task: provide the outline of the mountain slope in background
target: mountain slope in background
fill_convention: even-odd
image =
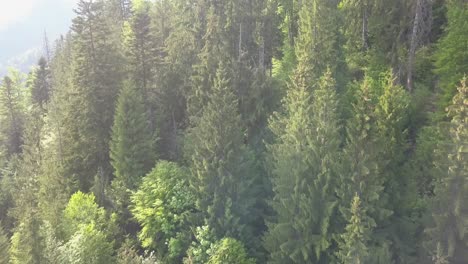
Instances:
[[[24,72],[28,72],[31,66],[35,64],[40,56],[44,40],[44,33],[46,32],[51,45],[61,34],[65,34],[70,26],[73,15],[73,8],[78,0],[15,0],[21,2],[22,6],[15,4],[5,4],[1,13],[12,12],[19,17],[12,17],[10,21],[1,20],[2,24],[0,27],[0,77],[6,73],[8,67],[14,67],[19,69]]]

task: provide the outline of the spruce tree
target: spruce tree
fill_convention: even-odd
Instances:
[[[160,61],[153,31],[152,22],[150,14],[152,5],[149,1],[144,0],[142,1],[135,1],[132,6],[132,15],[128,22],[124,22],[123,37],[125,57],[127,62],[127,70],[129,74],[129,78],[135,85],[139,93],[143,94],[144,105],[149,124],[152,133],[156,133],[156,114],[155,103],[156,89],[155,84],[158,84],[159,71],[156,71],[156,67]]]
[[[465,37],[468,33],[468,24],[467,20],[468,12],[468,2],[461,0],[453,0],[446,3],[447,11],[447,24],[445,28],[445,34],[439,41],[434,56],[435,73],[439,76],[439,86],[441,89],[440,100],[441,108],[441,112],[443,112],[457,92],[456,87],[460,79],[467,73],[468,63],[468,54],[466,46],[466,39]]]
[[[458,92],[454,97],[452,103],[448,108],[448,115],[451,119],[449,134],[450,136],[439,151],[446,154],[443,160],[438,161],[438,166],[440,169],[440,177],[436,182],[434,202],[432,210],[435,227],[429,230],[432,239],[433,245],[431,253],[439,259],[445,258],[451,263],[463,263],[468,258],[467,228],[466,220],[468,217],[468,207],[466,201],[468,197],[468,167],[467,162],[468,158],[467,154],[468,142],[468,106],[467,108],[468,94],[467,80],[465,76],[458,87]]]
[[[5,264],[9,263],[9,253],[10,243],[8,238],[0,222],[0,262],[1,264]]]
[[[207,223],[218,238],[228,236],[240,238],[242,242],[247,242],[247,238],[251,233],[250,226],[252,219],[256,219],[256,214],[251,211],[256,201],[252,193],[252,184],[254,180],[252,173],[251,157],[250,152],[244,144],[244,130],[238,110],[238,103],[230,82],[228,68],[224,66],[224,62],[220,62],[206,106],[202,110],[196,126],[188,131],[187,138],[187,154],[190,159],[192,176],[189,181],[197,196],[197,207],[203,214]]]
[[[336,98],[335,83],[329,70],[321,79],[316,90],[312,93],[306,78],[302,74],[299,68],[295,76],[294,83],[289,90],[283,106],[283,115],[277,114],[272,120],[270,126],[276,137],[275,143],[268,147],[271,156],[273,179],[273,186],[274,196],[272,206],[276,214],[276,220],[269,224],[269,230],[266,236],[266,247],[270,254],[270,263],[307,263],[311,262],[326,263],[331,254],[327,252],[332,242],[331,218],[336,204],[333,193],[336,182],[340,141],[337,109],[338,103]]]
[[[45,58],[41,57],[38,63],[38,68],[33,72],[34,76],[33,82],[31,88],[32,102],[38,104],[42,109],[48,103],[51,95],[50,82],[50,72],[49,67]]]
[[[112,132],[110,146],[110,151],[111,163],[115,172],[115,177],[112,182],[112,187],[119,210],[124,214],[124,221],[129,217],[127,208],[129,203],[129,192],[135,190],[139,184],[141,179],[152,167],[156,161],[155,151],[151,133],[147,119],[147,114],[145,107],[143,96],[136,88],[131,81],[127,81],[121,91],[118,99]]]
[[[114,104],[121,82],[121,60],[113,42],[107,41],[111,30],[104,17],[104,1],[90,1],[80,0],[75,10],[76,16],[72,22],[72,75],[68,90],[68,106],[61,115],[65,115],[64,125],[63,145],[68,146],[63,151],[64,165],[68,175],[73,175],[80,189],[86,191],[92,187],[95,176],[106,182],[110,175],[109,148],[110,132],[115,108]]]
[[[327,69],[327,66],[331,71],[333,76],[340,85],[342,81],[342,63],[339,30],[339,23],[340,25],[337,3],[335,0],[307,0],[302,3],[298,22],[299,28],[299,32],[295,50],[296,56],[299,64],[308,65],[307,71],[312,81],[318,80]]]
[[[20,222],[16,228],[14,233],[11,238],[10,259],[10,264],[39,264],[43,263],[44,257],[43,251],[44,249],[44,244],[43,238],[40,233],[40,220],[36,217],[32,216],[31,218],[27,218]]]
[[[14,154],[18,154],[21,152],[23,128],[24,128],[24,94],[21,78],[22,78],[20,73],[16,71],[10,71],[9,76],[5,76],[2,81],[0,87],[0,121],[2,125],[0,129],[0,142],[4,147],[5,145],[7,157],[9,157]]]
[[[345,233],[341,235],[339,251],[337,255],[341,263],[346,264],[360,264],[367,263],[368,256],[372,254],[369,250],[367,244],[370,238],[372,228],[375,227],[375,222],[366,215],[366,210],[362,206],[359,196],[356,194],[352,200],[350,210],[351,216],[345,229]]]
[[[366,76],[355,92],[352,115],[347,124],[346,131],[346,142],[343,152],[343,166],[340,179],[340,183],[337,187],[336,192],[339,198],[340,204],[340,209],[343,219],[351,220],[350,209],[347,201],[351,201],[356,194],[359,196],[362,206],[366,211],[370,221],[375,221],[377,226],[387,219],[392,213],[383,194],[385,179],[382,173],[382,164],[379,159],[380,145],[377,134],[376,117],[375,111],[377,103],[376,88],[375,82],[370,78]],[[381,247],[385,242],[385,238],[371,234],[368,247],[374,250]]]

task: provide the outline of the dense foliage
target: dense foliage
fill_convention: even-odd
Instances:
[[[224,264],[276,263],[280,264],[331,263],[355,264],[468,263],[468,85],[468,3],[464,0],[162,0],[79,0],[70,31],[54,43],[52,53],[48,49],[29,74],[12,70],[0,79],[0,263],[141,264],[145,263]]]

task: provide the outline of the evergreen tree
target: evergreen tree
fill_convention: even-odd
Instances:
[[[132,8],[132,15],[129,21],[124,23],[123,36],[125,56],[127,61],[127,65],[130,80],[134,83],[137,88],[139,93],[143,94],[144,106],[148,119],[144,122],[148,122],[150,131],[156,135],[156,115],[155,102],[156,90],[155,83],[158,84],[159,71],[156,71],[156,66],[161,62],[158,54],[157,45],[155,41],[150,13],[152,6],[151,2],[143,0],[141,1],[134,1]]]
[[[120,93],[117,105],[112,132],[110,147],[110,151],[111,163],[115,171],[115,178],[112,182],[112,187],[117,200],[119,211],[127,215],[123,220],[129,217],[128,213],[124,213],[129,203],[129,192],[136,189],[139,184],[141,179],[152,167],[156,159],[152,135],[147,122],[147,114],[144,103],[143,96],[129,80],[124,86]]]
[[[367,259],[370,254],[367,244],[370,239],[372,228],[375,227],[375,223],[371,218],[367,217],[365,208],[362,207],[359,196],[356,194],[354,197],[350,207],[351,211],[351,217],[345,229],[345,233],[341,235],[340,245],[340,249],[337,255],[341,263],[346,264],[358,264],[367,263]]]
[[[465,76],[458,87],[458,92],[454,97],[451,106],[448,107],[448,115],[451,119],[450,128],[450,137],[448,141],[444,143],[442,151],[447,154],[446,158],[438,162],[440,170],[440,177],[437,181],[433,206],[433,218],[435,223],[435,227],[429,230],[433,241],[432,255],[437,257],[438,259],[445,258],[451,263],[463,263],[468,258],[467,238],[466,234],[467,226],[466,222],[468,209],[466,202],[468,195],[468,186],[467,179],[468,175],[467,160],[468,134],[468,109],[467,105],[468,95],[467,81]]]
[[[357,192],[362,206],[366,211],[370,219],[376,223],[377,227],[393,213],[388,207],[387,201],[383,194],[385,179],[382,174],[381,162],[379,158],[380,148],[380,143],[377,136],[376,117],[375,111],[378,99],[375,93],[375,82],[370,78],[366,76],[355,92],[355,101],[352,106],[353,106],[352,116],[348,121],[346,129],[347,135],[344,149],[343,166],[340,183],[337,187],[337,192],[340,202],[340,210],[344,219],[351,219],[349,204],[345,201],[351,201]],[[368,247],[376,250],[385,243],[385,238],[372,235],[369,242]]]
[[[10,264],[38,264],[43,263],[44,256],[43,252],[44,248],[43,239],[39,231],[40,229],[40,220],[36,217],[32,216],[31,218],[26,218],[21,222],[18,225],[11,239],[10,258]]]
[[[63,155],[66,174],[75,176],[79,188],[85,191],[89,190],[93,184],[93,179],[96,175],[104,181],[108,178],[110,173],[109,152],[109,130],[111,126],[115,108],[114,104],[120,85],[120,58],[113,43],[106,40],[111,31],[104,18],[104,4],[101,0],[97,2],[80,0],[75,11],[77,15],[73,20],[72,29],[72,78],[68,93],[70,108],[66,107],[67,112],[61,113],[66,116],[64,125],[68,135],[64,135],[63,145],[67,145]]]
[[[447,24],[445,28],[445,35],[440,39],[434,56],[435,62],[435,72],[439,77],[439,86],[441,89],[441,113],[451,102],[451,100],[457,92],[455,88],[462,77],[467,73],[468,63],[468,54],[466,46],[466,39],[465,37],[468,33],[468,23],[466,18],[468,15],[468,2],[461,0],[447,1]]]
[[[51,95],[50,82],[50,72],[49,67],[45,58],[41,57],[38,63],[38,68],[33,72],[34,76],[33,82],[31,88],[32,102],[38,104],[42,109],[48,103]]]
[[[254,178],[252,174],[252,166],[250,152],[244,144],[244,134],[242,122],[238,113],[238,103],[228,76],[228,70],[221,61],[211,91],[208,97],[208,101],[201,114],[196,126],[188,131],[187,140],[187,151],[191,164],[191,170],[193,175],[190,179],[190,184],[194,189],[197,196],[196,203],[198,208],[205,216],[206,223],[213,229],[216,236],[220,238],[226,236],[240,238],[244,243],[251,234],[250,222],[258,216],[251,211],[256,201],[252,193]]]
[[[302,3],[298,22],[299,28],[299,32],[295,50],[298,63],[308,67],[306,71],[309,76],[310,81],[314,82],[319,79],[328,67],[331,71],[338,84],[342,84],[342,61],[340,48],[339,25],[340,23],[338,15],[337,1],[319,0],[308,0]]]
[[[9,253],[10,243],[8,238],[4,231],[3,227],[0,222],[0,262],[1,264],[5,264],[9,263]]]
[[[327,263],[327,250],[332,242],[331,218],[336,204],[333,195],[338,163],[340,139],[339,132],[335,83],[329,71],[321,79],[317,89],[313,93],[313,99],[306,79],[298,68],[294,81],[284,102],[284,114],[276,116],[271,123],[272,132],[276,135],[276,142],[269,147],[273,168],[272,172],[274,176],[273,183],[274,196],[272,206],[276,214],[276,220],[269,225],[269,231],[266,237],[266,246],[270,254],[270,263],[305,263],[312,262]]]
[[[22,83],[21,78],[22,78],[20,73],[16,71],[11,71],[8,76],[4,77],[1,83],[0,90],[0,121],[2,125],[0,129],[0,142],[4,147],[5,145],[7,157],[21,152],[23,127],[24,127],[24,112],[23,108],[24,98]]]

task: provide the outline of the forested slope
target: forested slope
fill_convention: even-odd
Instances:
[[[48,46],[38,64],[27,74],[12,70],[0,80],[0,263],[24,264],[47,263],[82,264],[132,263],[239,264],[264,263],[290,264],[315,263],[371,264],[430,263],[468,264],[468,24],[468,2],[462,0],[125,0],[79,0],[69,33]]]

